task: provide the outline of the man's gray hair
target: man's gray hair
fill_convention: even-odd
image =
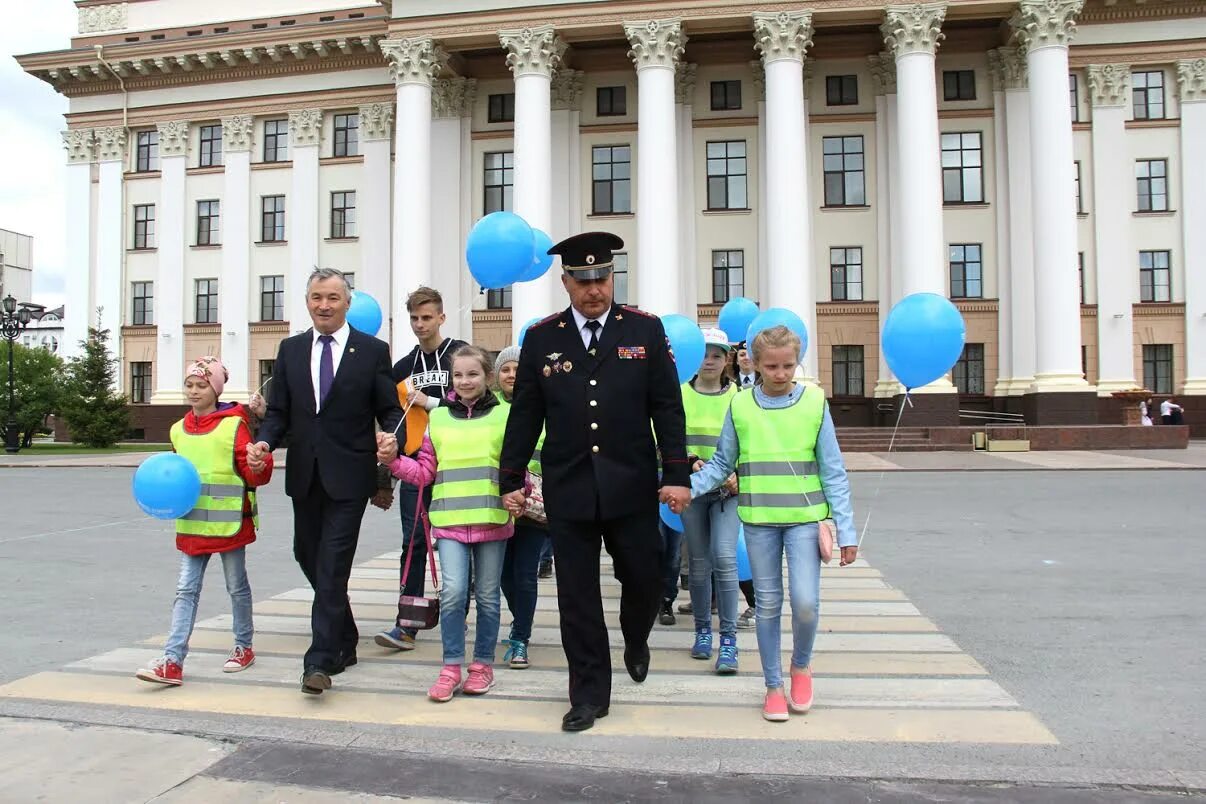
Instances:
[[[345,297],[350,299],[352,294],[352,289],[343,272],[334,268],[315,268],[310,275],[306,284],[306,293],[307,295],[313,282],[336,278],[343,282],[345,293]]]

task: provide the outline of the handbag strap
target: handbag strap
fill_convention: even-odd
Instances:
[[[403,581],[408,577],[413,551],[416,532],[420,523],[422,523],[425,538],[428,557],[428,563],[435,591],[439,591],[439,581],[435,564],[434,550],[427,513],[423,507],[425,486],[419,485],[414,520],[408,546],[406,559],[402,575]]]

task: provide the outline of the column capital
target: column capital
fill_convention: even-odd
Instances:
[[[1027,52],[1046,47],[1067,47],[1076,31],[1075,17],[1083,8],[1084,0],[1021,0],[1019,8],[1010,20],[1010,25],[1015,29],[1017,38],[1023,48]]]
[[[807,48],[813,44],[811,37],[813,32],[812,15],[811,11],[753,12],[755,49],[759,51],[765,64],[784,59],[803,61]]]
[[[288,113],[290,143],[291,147],[312,146],[318,145],[321,141],[323,121],[323,110],[318,108],[308,108],[310,109],[293,110]]]
[[[1181,103],[1206,102],[1206,58],[1177,61],[1177,78],[1179,99]]]
[[[944,35],[940,30],[945,18],[947,5],[944,1],[933,3],[918,3],[910,5],[890,5],[885,8],[885,20],[881,25],[881,32],[892,56],[897,59],[905,55],[918,52],[934,54]]]
[[[360,138],[365,141],[382,140],[389,140],[391,136],[391,127],[394,115],[392,103],[371,103],[359,107]]]
[[[237,152],[250,151],[253,146],[253,118],[249,115],[238,115],[222,118],[222,125],[223,147],[224,152]]]
[[[994,90],[1003,90],[1024,89],[1028,88],[1028,68],[1024,53],[1018,46],[1005,46],[988,51],[990,70]]]
[[[638,70],[651,67],[664,67],[673,69],[684,50],[687,38],[682,29],[681,20],[677,18],[636,22],[627,22],[623,24],[624,32],[630,43],[629,56]]]
[[[584,89],[584,71],[562,68],[553,75],[551,86],[551,110],[559,110],[580,111]]]
[[[188,152],[190,125],[189,121],[169,121],[157,123],[159,138],[159,153],[161,157],[186,156]]]
[[[61,132],[64,146],[67,152],[69,164],[86,164],[96,160],[96,140],[93,129],[87,129],[70,129]]]
[[[896,67],[893,55],[886,51],[866,57],[870,68],[873,86],[875,95],[881,95],[896,94],[897,90],[896,79]]]
[[[94,130],[97,144],[98,160],[102,162],[122,161],[125,157],[127,138],[125,129],[121,126],[100,127]]]
[[[393,40],[388,39],[379,41],[379,47],[388,60],[390,73],[396,85],[413,84],[429,85],[443,69],[447,61],[448,55],[430,36]]]
[[[1086,69],[1092,107],[1123,107],[1127,106],[1131,72],[1129,64],[1108,64],[1104,65],[1091,65]]]
[[[557,34],[552,24],[518,29],[503,30],[499,32],[499,40],[502,46],[507,52],[506,63],[516,78],[522,75],[537,75],[549,77],[557,70],[563,58],[567,45]]]
[[[476,95],[476,79],[456,77],[455,78],[437,79],[432,83],[432,114],[434,118],[462,118],[470,115]]]
[[[676,66],[675,87],[676,104],[693,105],[698,64],[679,61]],[[751,63],[761,65],[760,60]],[[755,78],[756,85],[759,79],[756,73]]]

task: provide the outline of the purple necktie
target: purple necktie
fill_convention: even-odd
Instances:
[[[329,335],[320,335],[318,340],[322,345],[322,353],[320,358],[319,375],[319,391],[320,409],[324,404],[332,386],[334,373],[332,347],[333,337]]]

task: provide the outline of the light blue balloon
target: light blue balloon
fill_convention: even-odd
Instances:
[[[886,362],[898,380],[908,389],[919,388],[937,380],[951,370],[963,352],[966,336],[966,327],[962,315],[949,299],[935,293],[915,293],[901,299],[893,308],[886,319],[881,338],[881,342]]]
[[[737,544],[736,560],[738,581],[747,581],[752,580],[752,570],[749,559],[747,546],[744,534],[743,526],[739,522],[738,526],[739,530]]]
[[[677,371],[680,383],[689,381],[697,372],[703,361],[706,351],[706,345],[702,332],[696,323],[687,317],[675,313],[661,318],[668,339],[675,359]]]
[[[758,305],[750,299],[742,297],[735,297],[725,303],[720,312],[718,322],[718,328],[725,332],[730,343],[740,342],[745,336],[751,323],[759,313]]]
[[[165,452],[154,455],[142,462],[134,474],[132,482],[133,496],[139,507],[147,514],[155,518],[165,520],[177,519],[189,513],[195,507],[200,495],[201,479],[194,465],[186,458],[176,453]]]
[[[533,230],[523,218],[511,212],[499,211],[485,216],[476,223],[469,235],[466,247],[466,257],[471,274],[481,287],[489,289],[503,288],[520,280],[521,276],[533,266]]]
[[[349,325],[360,332],[373,336],[377,336],[383,321],[383,315],[381,307],[374,297],[362,291],[353,291],[351,303],[346,319]]]
[[[531,326],[540,321],[543,320],[542,317],[534,317],[524,324],[520,332],[518,339],[518,345],[522,347],[528,330]]]
[[[681,516],[672,512],[666,503],[660,503],[660,516],[662,521],[666,526],[679,533],[683,532],[684,527],[682,521]]]
[[[807,350],[809,343],[808,332],[802,319],[794,312],[785,308],[771,308],[758,314],[749,325],[746,334],[747,345],[751,347],[757,334],[766,329],[780,325],[785,326],[799,337],[801,341],[800,358],[802,359]]]
[[[546,252],[551,248],[553,243],[549,235],[538,229],[533,229],[533,259],[531,264],[520,277],[518,281],[532,281],[544,275],[552,265],[554,257]]]

